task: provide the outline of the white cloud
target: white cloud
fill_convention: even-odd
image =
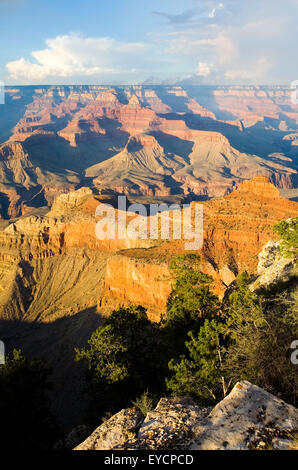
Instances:
[[[205,62],[199,62],[196,69],[196,73],[197,75],[202,77],[206,77],[210,76],[211,72],[212,66]]]
[[[225,66],[231,63],[235,63],[239,58],[239,51],[237,42],[227,35],[221,32],[217,37],[215,41],[215,45],[216,47],[214,52],[217,56],[219,65]]]
[[[54,77],[60,77],[64,78],[76,76],[95,76],[103,74],[134,73],[138,57],[142,56],[147,50],[148,46],[143,43],[136,43],[120,42],[108,37],[87,38],[74,34],[70,34],[46,40],[47,48],[42,50],[34,51],[31,54],[35,62],[23,58],[7,63],[6,67],[11,79],[20,80],[38,81]]]
[[[212,0],[193,0],[195,5],[192,12],[187,11],[178,15],[166,16],[170,27],[175,28],[171,36],[163,36],[164,49],[166,53],[179,58],[181,64],[187,64],[187,72],[192,66],[193,78],[198,77],[198,83],[202,82],[203,75],[198,76],[197,71],[198,63],[213,64],[211,73],[205,77],[204,83],[270,83],[289,84],[297,75],[297,65],[294,59],[295,55],[295,46],[298,40],[297,18],[298,14],[298,0],[261,0],[226,0],[222,3],[218,3]]]
[[[35,80],[42,80],[47,77],[55,76],[62,77],[70,77],[75,74],[84,75],[93,75],[105,71],[113,71],[111,70],[105,70],[98,67],[85,67],[79,64],[59,63],[50,65],[36,64],[22,58],[15,61],[9,62],[6,66],[11,78],[16,80],[23,79],[34,81]]]
[[[239,80],[262,79],[266,74],[270,68],[270,63],[266,57],[260,57],[253,66],[249,69],[245,68],[246,69],[230,69],[225,72],[225,78],[229,80]]]
[[[175,55],[179,54],[184,55],[193,55],[201,53],[204,48],[216,45],[216,39],[212,39],[208,38],[200,39],[191,38],[186,34],[181,34],[180,37],[175,38],[170,40],[165,50],[166,53]]]

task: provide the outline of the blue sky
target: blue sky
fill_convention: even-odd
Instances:
[[[140,83],[153,80],[168,83],[185,80],[195,83],[217,84],[222,83],[274,83],[289,84],[298,78],[297,55],[298,31],[298,0],[145,0],[0,0],[0,79],[7,84],[38,84]]]

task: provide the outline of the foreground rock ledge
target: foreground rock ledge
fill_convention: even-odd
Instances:
[[[74,450],[110,450],[141,449],[160,450],[164,449],[181,450],[185,449],[196,450],[236,450],[259,449],[291,449],[296,447],[293,438],[298,431],[298,409],[245,380],[237,383],[229,395],[212,409],[198,407],[191,398],[164,398],[160,400],[155,410],[150,412],[144,417],[136,407],[122,410],[100,426],[83,442]]]

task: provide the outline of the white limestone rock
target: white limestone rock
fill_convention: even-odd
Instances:
[[[290,435],[298,430],[298,410],[285,402],[260,388],[246,381],[238,382],[226,398],[216,405],[208,417],[194,426],[193,431],[196,436],[189,448],[193,450],[241,450],[259,448],[290,448],[292,443]]]
[[[141,412],[135,407],[127,409],[124,409],[99,426],[87,439],[75,448],[75,450],[110,450],[112,449],[121,448],[129,439],[134,437],[140,424],[144,418]]]

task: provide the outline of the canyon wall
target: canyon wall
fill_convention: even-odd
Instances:
[[[77,191],[62,195],[57,198],[50,211],[44,216],[25,216],[7,225],[0,233],[0,257],[1,265],[0,288],[0,304],[1,316],[23,318],[51,318],[50,312],[60,311],[62,317],[65,313],[63,297],[69,297],[66,310],[70,308],[72,289],[80,293],[81,301],[72,307],[72,312],[76,312],[85,307],[91,305],[104,312],[120,304],[139,303],[147,307],[152,319],[157,320],[164,311],[173,280],[167,267],[172,256],[184,252],[184,240],[118,239],[98,240],[94,230],[99,219],[95,216],[96,207],[104,202],[87,187]],[[265,177],[256,177],[251,181],[242,183],[229,195],[223,198],[202,202],[204,217],[204,237],[203,248],[198,252],[201,256],[201,269],[214,279],[213,290],[221,297],[240,271],[256,272],[259,251],[268,241],[277,239],[271,227],[280,220],[295,216],[297,212],[297,203],[280,197],[278,190]],[[47,271],[55,273],[56,282],[52,281],[52,293],[42,284],[48,278]],[[72,261],[69,265],[69,270],[73,277],[72,284],[68,284],[70,278],[63,266],[69,256]],[[134,214],[128,214],[127,222],[133,219]],[[43,288],[49,298],[40,295]],[[94,274],[94,283],[89,279]],[[25,300],[21,301],[23,291]]]
[[[0,115],[0,206],[2,218],[14,218],[42,206],[50,206],[58,195],[86,185],[99,191],[154,196],[218,197],[230,193],[235,185],[259,175],[266,176],[280,188],[292,188],[297,186],[297,149],[295,136],[298,128],[298,114],[290,99],[290,90],[280,87],[184,87],[178,85],[173,87],[143,86],[112,87],[94,86],[68,86],[6,88],[6,111],[12,114],[9,131]]]

